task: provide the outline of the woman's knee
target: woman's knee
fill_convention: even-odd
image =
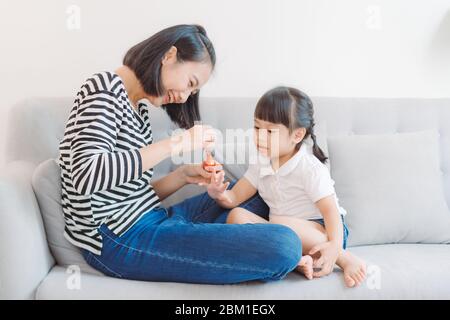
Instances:
[[[266,241],[272,242],[270,255],[271,255],[270,259],[275,272],[271,280],[278,280],[282,278],[287,274],[296,268],[302,255],[302,244],[300,239],[296,233],[293,230],[286,226],[280,225],[272,225],[272,230],[267,235]]]

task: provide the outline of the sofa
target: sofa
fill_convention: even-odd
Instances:
[[[406,99],[313,97],[319,142],[329,155],[329,165],[341,205],[348,211],[347,220],[350,228],[349,249],[367,262],[369,278],[358,288],[345,288],[341,269],[337,268],[328,276],[309,281],[294,271],[282,280],[268,283],[256,281],[231,285],[214,285],[134,281],[108,277],[91,268],[82,261],[80,253],[62,237],[62,215],[58,191],[59,171],[54,159],[58,157],[58,147],[73,100],[69,97],[55,98],[31,98],[20,102],[12,108],[8,116],[6,163],[0,171],[0,299],[296,299],[450,299],[450,213],[447,208],[450,203],[450,99]],[[220,130],[252,127],[253,112],[257,98],[201,98],[201,111],[203,122],[212,125]],[[151,108],[151,119],[155,141],[169,136],[174,128],[161,108]],[[163,202],[167,206],[205,190],[192,185],[183,188]],[[225,165],[228,179],[238,179],[245,170],[245,164]],[[177,166],[169,158],[155,168],[155,179]]]

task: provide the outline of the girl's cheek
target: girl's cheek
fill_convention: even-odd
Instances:
[[[266,130],[259,130],[259,132],[257,134],[257,138],[259,145],[261,145],[267,147],[269,142],[269,139],[268,134]]]
[[[254,143],[256,146],[260,145],[264,145],[263,137],[260,131],[255,130],[253,133],[253,139]]]
[[[280,141],[277,139],[270,139],[269,144],[269,150],[271,157],[278,157],[280,153]]]

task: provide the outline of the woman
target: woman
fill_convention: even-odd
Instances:
[[[211,130],[203,126],[193,126],[194,122],[200,119],[198,106],[199,90],[208,80],[216,62],[214,49],[203,27],[195,25],[178,25],[161,31],[130,49],[123,58],[123,65],[114,72],[103,72],[95,74],[84,83],[78,93],[67,122],[64,137],[60,144],[59,164],[62,170],[62,201],[66,225],[65,236],[69,241],[80,248],[88,264],[108,275],[121,278],[156,281],[170,281],[221,284],[257,280],[266,281],[280,279],[295,268],[301,256],[301,244],[295,233],[287,227],[278,225],[229,225],[217,222],[227,213],[205,193],[164,209],[159,202],[188,183],[204,183],[210,181],[211,174],[197,165],[184,165],[157,181],[151,181],[154,166],[174,152],[188,151],[205,147],[210,139]],[[148,108],[162,106],[174,122],[187,131],[174,138],[153,143]],[[252,198],[240,206],[256,213],[267,211],[252,205]],[[150,101],[152,106],[148,106],[142,99]]]

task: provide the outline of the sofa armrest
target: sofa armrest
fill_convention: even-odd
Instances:
[[[0,170],[0,299],[34,299],[36,289],[55,262],[51,254],[46,240],[46,236],[40,212],[31,184],[31,178],[35,165],[27,162],[17,161],[8,164]]]

